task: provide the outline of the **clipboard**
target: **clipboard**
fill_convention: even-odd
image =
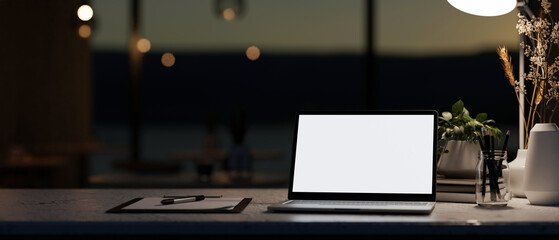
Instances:
[[[253,198],[230,198],[208,199],[202,200],[204,201],[164,205],[160,204],[160,201],[164,198],[155,198],[136,198],[110,209],[105,212],[108,213],[239,213],[243,211]],[[227,205],[224,203],[218,203],[218,201],[225,201],[236,202],[237,204],[233,206],[215,207],[210,206],[218,206]]]

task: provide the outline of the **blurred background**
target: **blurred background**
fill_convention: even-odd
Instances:
[[[512,130],[509,149],[518,150],[518,112],[514,92],[505,78],[495,51],[497,46],[505,45],[512,51],[513,63],[518,63],[519,36],[515,28],[517,20],[516,12],[493,18],[472,16],[455,9],[444,0],[112,0],[58,0],[44,1],[22,0],[0,0],[0,187],[66,188],[71,187],[157,187],[286,187],[288,182],[295,115],[300,110],[423,109],[448,111],[456,100],[462,99],[472,114],[487,112],[502,130]]]

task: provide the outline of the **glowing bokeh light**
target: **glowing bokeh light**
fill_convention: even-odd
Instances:
[[[80,37],[85,39],[90,37],[92,32],[92,30],[90,26],[86,24],[82,24],[79,28],[78,30],[78,34]]]
[[[138,40],[137,45],[138,50],[142,53],[144,53],[148,52],[151,48],[151,44],[149,40],[145,38],[140,38],[142,39]]]
[[[88,5],[83,5],[78,8],[77,14],[80,20],[85,21],[90,21],[93,16],[93,9]]]
[[[235,19],[236,15],[235,11],[233,9],[229,8],[228,8],[224,10],[223,11],[223,18],[227,21],[233,21]]]
[[[175,56],[171,53],[167,52],[163,54],[161,60],[162,65],[164,65],[166,67],[172,67],[175,63]]]
[[[246,53],[247,58],[252,61],[257,61],[255,60],[259,59],[261,53],[259,48],[255,46],[251,46],[247,48]]]

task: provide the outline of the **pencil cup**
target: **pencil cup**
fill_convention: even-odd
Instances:
[[[479,161],[476,168],[476,202],[479,206],[486,207],[503,207],[507,205],[512,196],[512,192],[510,190],[510,181],[508,164],[507,159],[507,151],[499,150],[492,151],[480,151],[479,156]]]

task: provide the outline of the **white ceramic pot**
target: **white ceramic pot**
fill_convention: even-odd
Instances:
[[[511,189],[514,197],[522,198],[526,198],[524,191],[524,185],[525,165],[526,161],[527,149],[519,149],[517,153],[516,159],[509,163],[510,174],[511,178],[510,177]]]
[[[526,196],[531,204],[540,205],[559,205],[559,129],[556,124],[552,123],[535,124],[530,132],[530,136],[526,161],[524,185]]]
[[[442,154],[439,161],[438,172],[444,175],[449,178],[467,178],[474,179],[476,176],[476,166],[478,162],[478,154],[481,150],[479,145],[475,143],[472,143],[465,141],[452,140],[447,143],[446,148],[449,152]]]

